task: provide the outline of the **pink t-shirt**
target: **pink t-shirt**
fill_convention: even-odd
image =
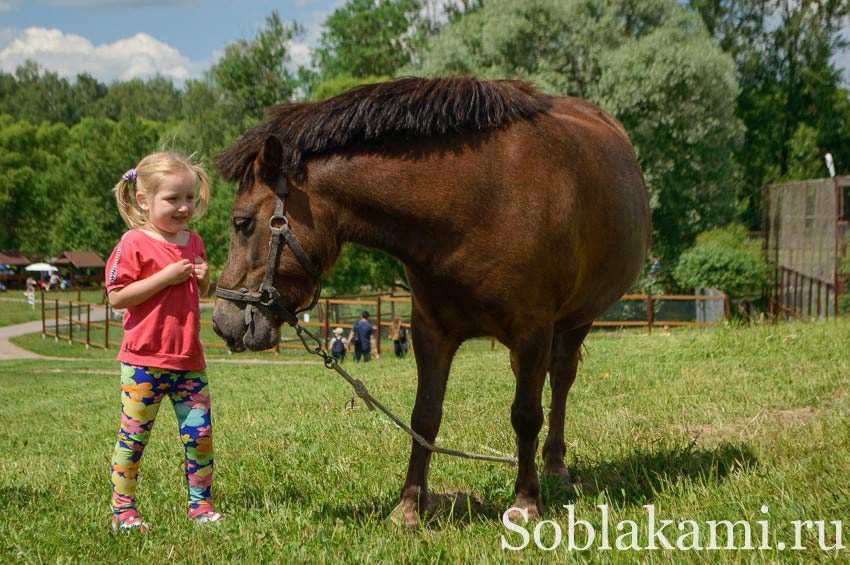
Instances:
[[[123,318],[124,336],[117,360],[127,364],[187,371],[204,369],[206,365],[200,340],[199,286],[194,275],[182,283],[166,287],[139,305],[126,309]],[[179,245],[158,240],[135,228],[125,233],[107,261],[106,280],[107,292],[124,287],[133,282],[150,277],[172,263],[186,258],[193,264],[197,256],[207,260],[203,242],[197,233],[190,231],[187,245]]]

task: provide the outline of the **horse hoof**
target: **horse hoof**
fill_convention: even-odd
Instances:
[[[418,528],[420,525],[420,515],[414,502],[403,500],[394,508],[390,515],[390,520],[396,525],[400,527],[411,528]]]
[[[527,514],[527,519],[530,521],[540,518],[541,510],[539,502],[531,497],[521,495],[517,495],[513,507],[517,509],[525,510]],[[523,517],[519,510],[512,510],[508,516],[510,520],[515,521],[525,517]]]
[[[569,485],[571,483],[570,478],[570,474],[567,467],[561,462],[552,464],[544,463],[542,474],[554,477],[560,477],[563,481],[565,485]]]

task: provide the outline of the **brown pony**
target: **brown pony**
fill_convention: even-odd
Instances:
[[[565,462],[564,422],[566,397],[576,375],[580,347],[594,319],[612,305],[636,278],[643,264],[651,229],[647,193],[630,139],[616,118],[580,99],[545,96],[524,83],[452,77],[427,80],[412,78],[360,87],[320,103],[281,104],[270,109],[266,120],[217,156],[215,164],[225,180],[241,182],[233,207],[231,250],[218,286],[225,289],[257,290],[265,278],[277,301],[248,304],[230,294],[215,304],[214,328],[233,351],[267,349],[277,343],[281,323],[293,318],[292,311],[310,301],[319,274],[332,267],[344,243],[351,242],[388,252],[402,261],[413,296],[412,322],[419,383],[411,421],[412,428],[432,443],[438,434],[447,379],[454,354],[464,339],[492,335],[508,347],[516,384],[510,418],[516,434],[518,466],[514,505],[537,517],[540,509],[540,489],[535,460],[543,417],[541,394],[548,369],[552,391],[549,431],[542,449],[543,471],[569,478]],[[430,453],[414,441],[398,511],[408,525],[415,525],[426,506]],[[302,250],[285,245],[279,256],[269,253],[270,220],[283,187],[286,221]]]

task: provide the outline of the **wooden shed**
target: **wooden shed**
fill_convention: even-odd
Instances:
[[[96,253],[92,251],[65,251],[55,260],[54,265],[68,270],[72,288],[73,287],[90,284],[98,286],[103,282],[105,275],[105,261]]]
[[[0,279],[8,288],[22,288],[27,275],[23,268],[31,263],[30,259],[16,250],[0,250],[0,265],[4,266],[0,268]]]

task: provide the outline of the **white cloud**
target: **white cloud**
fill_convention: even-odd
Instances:
[[[142,33],[110,43],[96,46],[82,36],[64,33],[57,29],[27,28],[0,50],[0,71],[13,72],[16,67],[28,59],[34,60],[42,66],[68,78],[85,72],[104,82],[149,77],[158,74],[174,79],[180,85],[187,79],[197,76],[209,66],[209,62],[193,62],[174,48],[146,34]]]
[[[292,42],[289,46],[289,52],[291,59],[291,67],[296,68],[303,65],[304,66],[309,67],[312,53],[312,48],[307,43],[299,42]]]

